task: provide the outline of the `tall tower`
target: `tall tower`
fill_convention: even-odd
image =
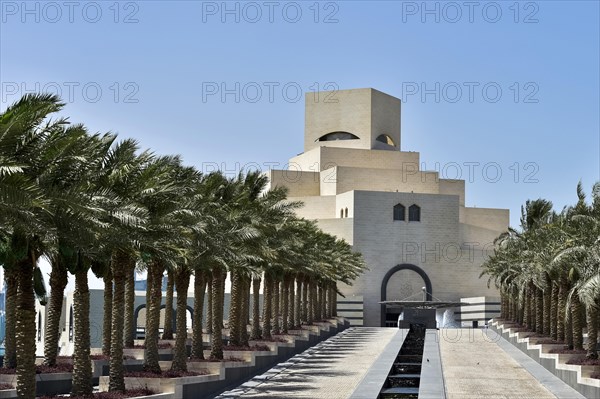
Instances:
[[[400,150],[401,131],[401,103],[399,99],[371,88],[314,93],[316,95],[307,95],[305,99],[305,137],[304,152],[320,146],[365,149]]]

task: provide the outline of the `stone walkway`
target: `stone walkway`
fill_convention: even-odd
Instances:
[[[326,399],[347,399],[362,380],[388,343],[400,332],[396,329],[370,328],[351,328],[294,357],[263,374],[254,378],[236,389],[222,394],[218,399],[233,398],[258,398],[281,399],[285,398]]]
[[[554,399],[557,397],[547,389],[522,366],[501,348],[497,343],[498,336],[486,335],[486,330],[472,329],[445,329],[440,331],[440,348],[447,399]]]

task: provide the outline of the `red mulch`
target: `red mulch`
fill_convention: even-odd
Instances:
[[[110,360],[110,356],[102,354],[93,354],[95,355],[90,355],[91,360]],[[57,356],[57,360],[65,359],[69,360],[73,358],[72,356]],[[128,360],[135,359],[135,357],[127,355],[123,355],[123,360]]]
[[[0,390],[5,390],[14,389],[14,387],[12,385],[8,384],[0,384]]]
[[[600,373],[595,373],[591,375],[590,378],[599,379],[600,379]]]
[[[209,358],[211,359],[205,359],[191,358],[187,361],[194,362],[208,362],[212,363],[229,362],[242,362],[245,360],[238,357],[236,357],[231,356],[223,359],[215,359]]]
[[[524,334],[519,337],[521,338],[534,338],[543,337],[543,335],[539,333],[532,333],[528,334]]]
[[[276,342],[285,343],[289,342],[286,339],[280,338],[276,336],[272,336],[271,338],[262,338],[258,340],[255,341],[260,342]]]
[[[208,371],[204,372],[179,371],[174,371],[169,370],[159,373],[155,373],[144,371],[126,372],[124,376],[126,377],[145,378],[177,378],[195,376],[208,374]]]
[[[59,363],[55,366],[51,367],[43,365],[36,365],[36,374],[42,374],[65,373],[71,373],[73,369],[72,364]],[[0,368],[0,374],[7,374],[9,375],[16,374],[16,368],[10,369],[12,368]]]
[[[131,389],[133,390],[128,390],[123,393],[121,392],[101,392],[93,394],[93,396],[83,397],[85,396],[75,396],[77,397],[70,396],[69,399],[91,399],[89,398],[98,399],[121,399],[142,396],[147,396],[156,394],[155,392],[148,389]],[[57,399],[59,396],[43,396],[37,399]]]
[[[256,344],[258,345],[248,346],[235,346],[229,345],[224,347],[223,350],[228,351],[268,351],[271,349],[267,346],[265,345],[260,345]]]
[[[584,354],[588,352],[585,350],[579,350],[563,348],[554,348],[556,349],[551,349],[549,353],[558,354]]]
[[[570,359],[566,362],[567,364],[576,365],[585,365],[596,366],[600,366],[600,359],[590,359],[583,357],[581,358],[576,358]]]
[[[173,348],[173,345],[170,343],[161,343],[159,344],[158,345],[158,349],[168,349]],[[146,347],[146,345],[135,345],[134,344],[133,349],[145,349]],[[127,349],[129,348],[125,348],[123,349]]]
[[[550,338],[546,339],[539,340],[538,339],[537,344],[564,344],[564,341],[560,341],[554,340]]]

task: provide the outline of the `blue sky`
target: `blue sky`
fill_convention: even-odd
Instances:
[[[29,90],[42,89],[61,93],[68,103],[65,113],[74,121],[86,123],[92,131],[117,131],[121,137],[132,137],[159,153],[178,153],[204,171],[218,165],[233,173],[245,164],[266,168],[275,162],[282,168],[290,157],[302,152],[304,107],[301,94],[319,89],[373,87],[402,99],[402,150],[419,151],[426,170],[441,170],[442,177],[467,179],[467,206],[509,208],[512,225],[518,225],[520,205],[528,199],[542,197],[552,200],[558,210],[575,200],[575,186],[580,179],[587,190],[600,178],[599,103],[599,5],[598,1],[476,2],[347,1],[333,2],[230,2],[172,1],[27,2],[0,1],[0,110]],[[222,98],[221,88],[231,90]]]

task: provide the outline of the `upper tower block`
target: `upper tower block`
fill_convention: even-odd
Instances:
[[[395,150],[400,150],[401,128],[401,103],[399,99],[371,88],[308,93],[305,97],[305,141],[304,148],[305,152],[320,146],[347,148]]]

